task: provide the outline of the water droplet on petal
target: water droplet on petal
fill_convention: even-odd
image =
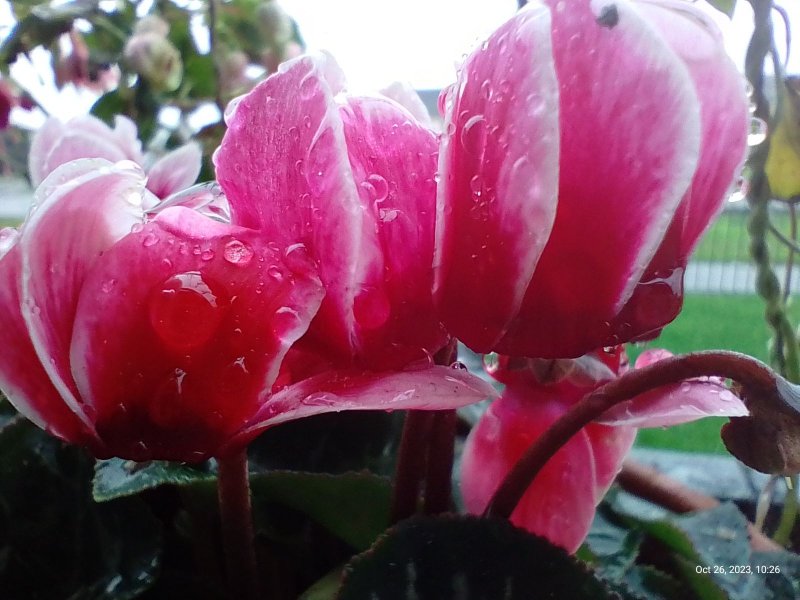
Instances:
[[[747,139],[747,144],[750,146],[756,146],[762,143],[766,139],[768,131],[768,124],[763,120],[753,116],[750,121],[750,130]]]
[[[209,261],[213,259],[215,255],[215,251],[211,249],[207,249],[202,252],[200,256],[201,260],[205,261]]]
[[[194,271],[177,274],[166,279],[151,296],[149,304],[150,324],[163,342],[176,349],[187,351],[207,343],[214,335],[222,319],[228,301],[223,287],[199,272]]]
[[[464,124],[461,130],[460,139],[464,150],[473,155],[478,156],[483,152],[486,142],[486,122],[483,115],[473,115]]]
[[[284,261],[287,267],[294,273],[300,275],[304,275],[314,271],[316,266],[310,255],[306,246],[302,243],[297,243],[291,245],[286,248]]]
[[[250,246],[239,240],[233,239],[226,243],[224,250],[224,259],[230,263],[243,266],[248,264],[253,257],[254,253]]]
[[[372,187],[374,191],[374,195],[372,198],[374,202],[379,203],[383,201],[387,198],[389,190],[388,184],[385,178],[378,174],[372,174],[367,177],[367,181]]]
[[[131,233],[138,233],[142,230],[144,226],[142,222],[137,222],[136,224],[135,222],[131,228]]]
[[[147,233],[142,240],[142,245],[145,247],[150,247],[158,243],[159,239],[157,235],[153,233]]]
[[[113,289],[115,286],[117,282],[117,280],[112,278],[102,283],[101,290],[105,293],[110,293]]]
[[[283,280],[283,274],[281,270],[278,266],[273,265],[267,269],[267,273],[270,277],[279,282]]]

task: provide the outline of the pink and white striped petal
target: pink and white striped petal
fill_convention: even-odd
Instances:
[[[69,442],[89,445],[97,449],[99,443],[81,421],[64,402],[45,371],[35,352],[20,310],[19,285],[21,266],[19,247],[16,243],[16,231],[4,228],[0,233],[4,248],[0,263],[0,342],[4,350],[0,355],[0,388],[11,403],[17,410],[41,428]]]
[[[445,324],[460,339],[475,351],[490,352],[518,311],[551,229],[555,215],[558,185],[559,121],[559,97],[551,41],[549,12],[544,6],[532,3],[496,31],[463,63],[457,83],[446,96],[446,131],[442,133],[439,164],[442,175],[438,187],[434,290]]]
[[[254,416],[277,376],[280,364],[289,347],[305,332],[320,303],[324,293],[311,263],[285,263],[281,252],[272,248],[259,232],[219,223],[182,206],[161,211],[156,219],[122,239],[102,256],[84,283],[77,305],[71,348],[72,374],[82,395],[95,414],[97,432],[116,456],[140,460],[155,458],[196,462],[212,455]]]
[[[700,144],[700,120],[697,112],[698,98],[689,74],[681,59],[627,1],[581,0],[568,4],[549,0],[552,11],[553,48],[560,89],[560,175],[558,212],[551,234],[529,286],[519,316],[496,349],[508,354],[548,357],[573,357],[609,343],[611,320],[627,302],[666,233],[670,220],[691,182],[698,163]]]
[[[356,371],[329,371],[293,384],[273,394],[268,398],[259,412],[243,429],[234,444],[250,439],[262,431],[278,424],[319,414],[349,410],[440,410],[453,409],[496,396],[496,392],[490,384],[464,370],[443,366],[430,366],[422,369],[382,372]]]
[[[437,144],[435,135],[393,102],[379,98],[350,98],[340,108],[353,178],[357,185],[363,212],[370,217],[371,223],[364,233],[368,246],[379,248],[379,252],[364,263],[359,270],[363,273],[354,301],[354,312],[357,336],[356,340],[359,363],[376,371],[398,367],[436,352],[447,342],[448,335],[436,316],[431,293],[433,278],[432,262],[435,224]]]
[[[98,258],[132,229],[132,225],[143,222],[141,203],[144,186],[144,175],[138,166],[128,161],[112,164],[102,159],[85,159],[56,169],[41,185],[37,193],[46,193],[25,223],[19,243],[22,267],[21,280],[21,310],[37,355],[53,384],[73,412],[92,430],[91,416],[87,413],[73,381],[69,365],[69,350],[79,293],[84,280]]]
[[[592,424],[584,428],[553,456],[539,473],[511,516],[511,521],[522,528],[542,536],[573,553],[578,548],[589,531],[596,507],[619,469],[623,459],[633,441],[634,430],[609,428]],[[572,399],[559,397],[557,388],[533,388],[526,386],[508,386],[501,398],[493,403],[469,435],[463,454],[461,472],[461,489],[467,510],[476,514],[481,513],[504,478],[530,445],[566,411]]]
[[[345,355],[352,354],[355,334],[354,299],[364,275],[364,268],[379,258],[379,249],[366,229],[373,223],[362,207],[350,166],[342,121],[329,84],[338,71],[331,59],[306,56],[284,63],[278,73],[265,80],[228,111],[228,129],[214,158],[217,178],[230,204],[233,224],[260,230],[265,237],[279,244],[289,252],[300,248],[320,263],[320,278],[328,291],[319,318],[326,342]]]
[[[63,135],[64,125],[61,121],[55,118],[48,118],[39,130],[32,136],[30,149],[28,156],[28,165],[31,182],[34,187],[38,186],[47,175],[46,166],[47,157],[59,138]]]
[[[155,162],[147,173],[147,189],[159,198],[163,199],[194,184],[201,170],[202,154],[199,144],[195,142],[190,142],[168,153]]]

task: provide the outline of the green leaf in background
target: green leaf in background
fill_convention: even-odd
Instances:
[[[729,18],[733,16],[734,8],[735,10],[736,0],[709,0],[710,4],[720,11],[726,14]]]
[[[14,418],[0,429],[0,591],[0,597],[11,599],[127,600],[139,596],[152,586],[160,566],[162,547],[160,523],[141,499],[131,498],[98,505],[91,498],[92,460],[79,448],[67,446],[22,418]]]
[[[254,515],[257,529],[268,525],[270,521],[270,504],[275,503],[300,511],[357,550],[367,549],[389,525],[391,487],[388,479],[365,472],[334,475],[322,473],[308,473],[288,471],[273,471],[262,473],[251,474],[251,485]]]
[[[129,104],[122,96],[117,89],[101,95],[95,102],[90,111],[92,115],[96,116],[110,126],[114,126],[114,116],[124,114],[129,110]]]
[[[347,567],[338,600],[362,600],[368,598],[387,600],[426,599],[447,600],[459,598],[522,600],[537,598],[572,600],[583,598],[598,600],[623,597],[612,591],[597,578],[589,567],[547,541],[515,527],[505,520],[468,517],[445,516],[416,518],[405,521],[392,529],[369,550],[355,558]]]
[[[164,461],[153,461],[146,463],[137,463],[116,458],[106,460],[98,460],[95,466],[95,473],[92,486],[92,493],[96,502],[103,502],[121,497],[135,495],[143,491],[167,484],[178,485],[186,485],[194,483],[213,481],[216,477],[213,471],[208,467],[196,467],[178,463],[172,463]]]
[[[97,10],[98,0],[73,0],[73,1],[54,5],[50,3],[40,3],[33,7],[18,22],[0,47],[0,62],[7,65],[12,63],[19,54],[26,52],[40,45],[50,45],[59,35],[69,32],[75,19],[86,18]]]

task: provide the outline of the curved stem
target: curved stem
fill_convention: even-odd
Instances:
[[[702,376],[719,376],[737,381],[749,390],[758,390],[758,394],[747,394],[759,402],[774,402],[776,395],[797,393],[795,388],[780,386],[781,380],[764,364],[753,358],[739,353],[723,351],[707,351],[668,358],[643,368],[631,371],[591,392],[575,404],[531,445],[502,482],[483,513],[488,516],[509,517],[536,476],[552,455],[583,427],[600,416],[613,406],[655,388]]]
[[[452,469],[454,460],[454,443],[457,419],[455,410],[445,410],[434,412],[432,420],[432,428],[428,450],[425,493],[423,510],[427,514],[439,514],[450,510]]]
[[[218,493],[228,588],[232,598],[239,600],[256,600],[260,599],[258,580],[251,506],[247,455],[245,448],[235,454],[222,458],[218,458]]]

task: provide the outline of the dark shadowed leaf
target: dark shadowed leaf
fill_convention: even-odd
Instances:
[[[408,600],[421,599],[454,600],[459,598],[525,600],[540,598],[571,600],[579,598],[605,599],[622,597],[596,578],[589,567],[547,541],[517,528],[504,520],[446,516],[416,518],[404,522],[393,528],[369,550],[356,558],[346,567],[344,580],[338,596],[338,600],[360,600],[371,598],[386,600]]]
[[[138,498],[124,499],[101,505],[94,503],[91,494],[92,460],[80,449],[63,444],[22,418],[12,420],[0,429],[0,574],[0,597],[12,599],[60,599],[125,600],[139,596],[152,585],[160,565],[161,547],[161,526],[145,503]]]
[[[206,464],[200,467],[191,466],[179,463],[172,463],[164,461],[153,461],[146,463],[138,463],[116,458],[106,460],[100,460],[96,463],[92,491],[94,499],[98,502],[103,502],[117,498],[137,494],[143,491],[167,484],[184,485],[200,482],[213,481],[216,477],[210,465]]]
[[[270,504],[276,503],[300,511],[357,550],[367,549],[388,526],[391,488],[388,479],[367,473],[346,473],[338,475],[284,471],[251,474],[251,486],[253,497],[254,515],[257,527],[261,524],[268,526]]]

